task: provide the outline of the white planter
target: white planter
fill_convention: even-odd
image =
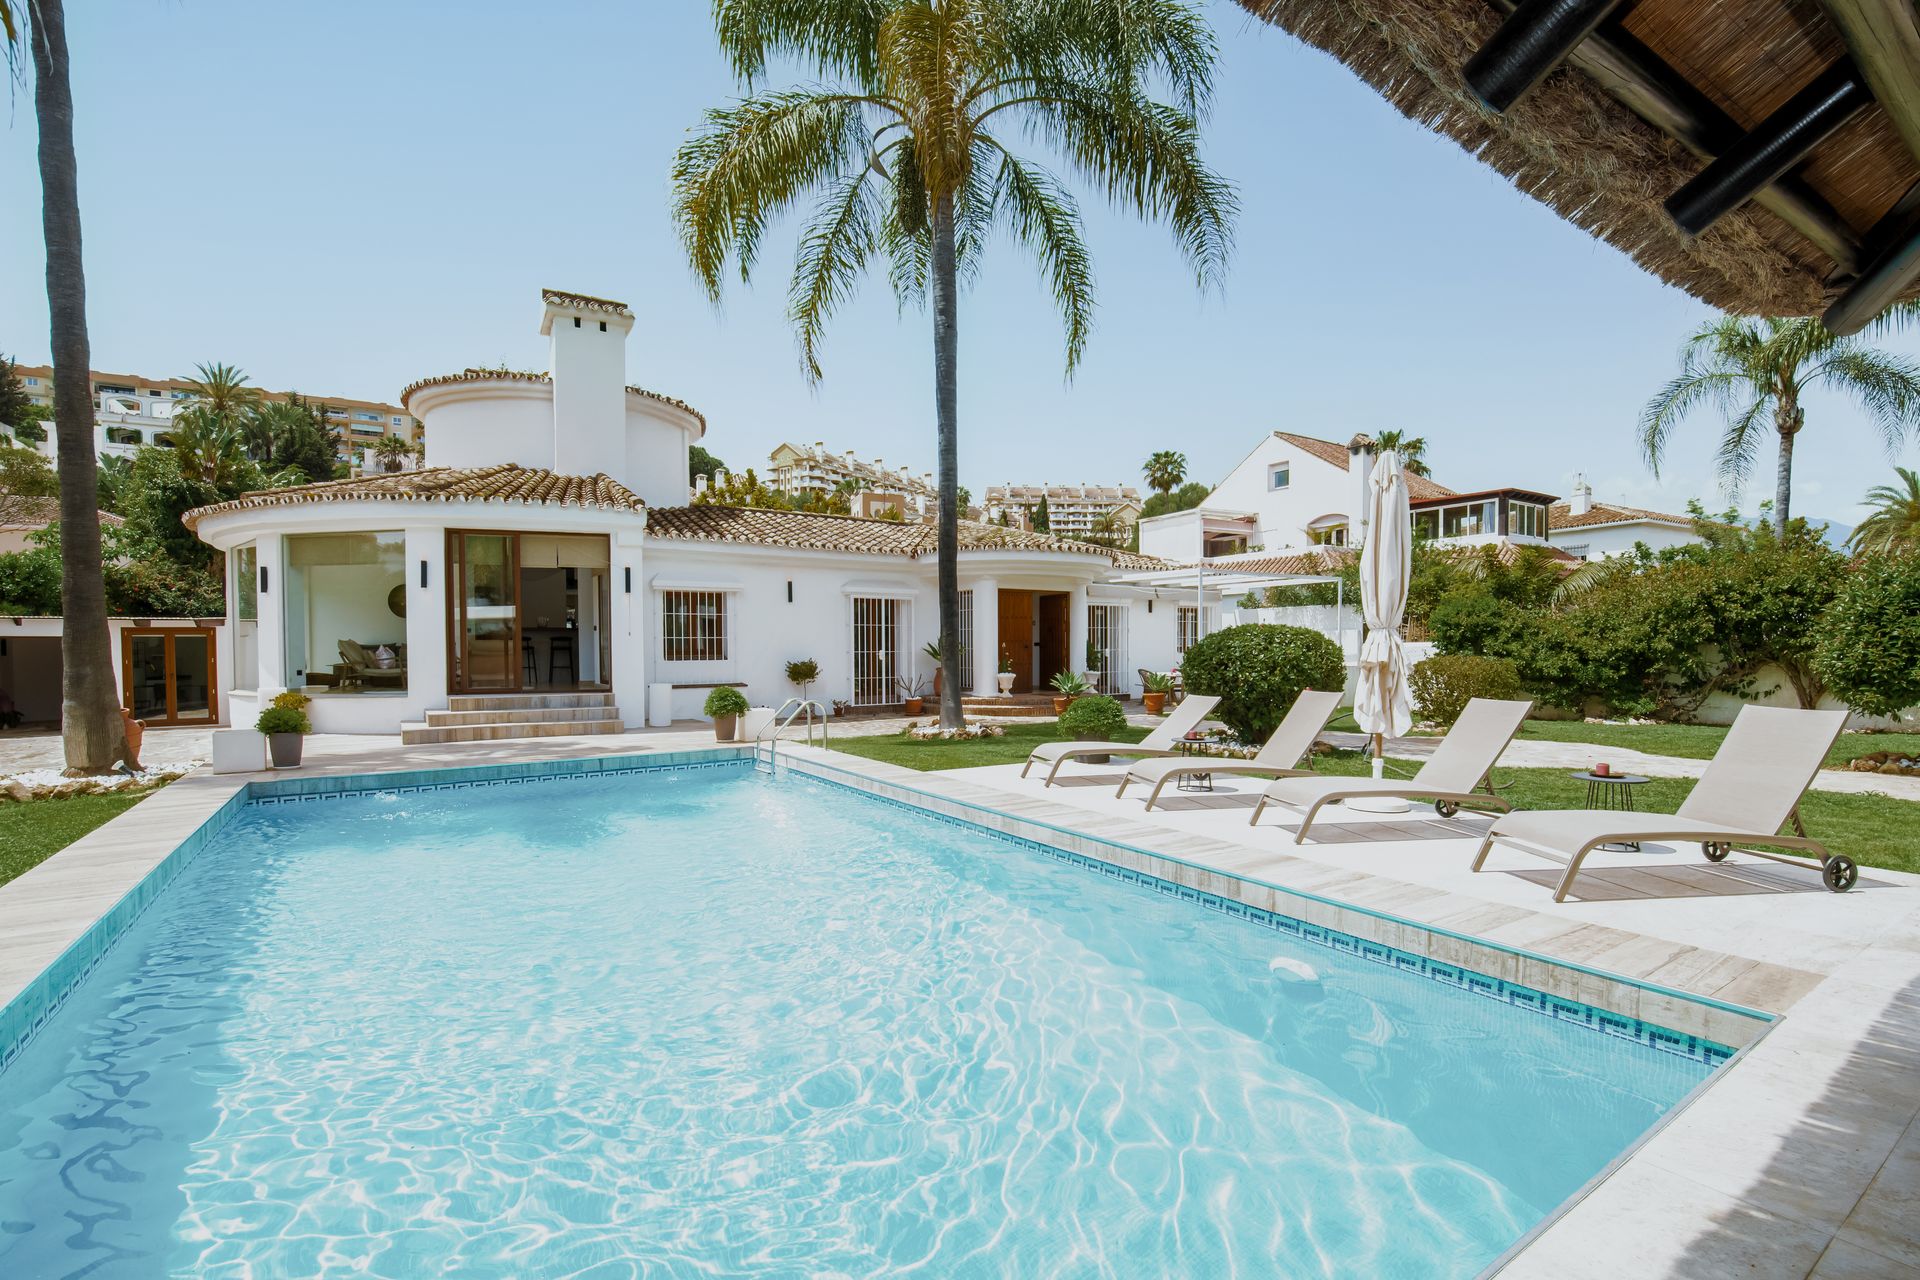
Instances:
[[[999,672],[996,677],[999,693],[1003,695],[1010,694],[1015,680],[1015,674],[1011,672]]]

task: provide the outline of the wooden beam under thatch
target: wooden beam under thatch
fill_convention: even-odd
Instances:
[[[1649,271],[1727,312],[1781,315],[1818,315],[1847,289],[1867,255],[1859,246],[1920,176],[1920,166],[1878,102],[1859,112],[1813,149],[1804,161],[1696,237],[1688,238],[1665,216],[1663,201],[1845,53],[1847,47],[1817,0],[1639,0],[1605,21],[1503,115],[1486,110],[1462,73],[1515,6],[1515,0],[1239,0],[1247,10],[1340,59],[1406,116],[1444,134],[1570,221],[1620,249]]]

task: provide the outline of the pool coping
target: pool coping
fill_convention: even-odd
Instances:
[[[1905,1205],[1913,1177],[1896,1156],[1920,1168],[1920,1079],[1909,1056],[1887,1060],[1867,1052],[1908,1017],[1920,1036],[1920,976],[1910,977],[1914,933],[1904,932],[1866,944],[1875,967],[1836,964],[1816,973],[1728,955],[1738,977],[1694,947],[1687,973],[1710,991],[1671,986],[1688,1003],[1706,997],[1728,1005],[1717,1017],[1745,1017],[1742,1006],[1711,994],[1731,987],[1760,994],[1745,1006],[1776,1020],[1602,1175],[1496,1264],[1503,1276],[1614,1277],[1620,1274],[1701,1274],[1701,1249],[1755,1274],[1839,1276],[1849,1263],[1920,1267],[1920,1238],[1888,1204]],[[138,887],[160,863],[217,815],[230,818],[258,782],[280,790],[339,791],[336,779],[372,774],[395,786],[394,764],[429,764],[397,772],[427,775],[488,769],[501,776],[550,762],[565,770],[581,760],[610,761],[609,769],[679,757],[737,760],[745,750],[678,733],[626,739],[512,741],[441,751],[374,749],[316,762],[300,777],[196,773],[166,788],[0,889],[0,1007],[4,1007]],[[1676,998],[1634,980],[1671,964],[1669,941],[1599,925],[1579,925],[1571,934],[1603,960],[1626,959],[1616,970],[1579,971],[1549,949],[1529,953],[1463,931],[1527,932],[1526,914],[1550,922],[1550,911],[1524,912],[1426,887],[1423,901],[1390,914],[1365,903],[1380,887],[1421,888],[1359,870],[1334,876],[1303,863],[1306,883],[1255,883],[1254,892],[1285,893],[1333,929],[1356,936],[1372,922],[1412,922],[1445,957],[1453,947],[1479,946],[1494,965],[1529,954],[1588,983],[1617,980],[1659,1004]],[[919,772],[850,755],[786,744],[781,760],[810,774],[818,766],[912,794],[916,808],[959,803],[1045,832],[1036,842],[1084,854],[1087,845],[1130,846],[1205,885],[1250,879],[1234,858],[1265,850],[1020,797],[949,774]],[[1800,1160],[1841,1164],[1810,1192],[1780,1193],[1769,1157],[1785,1142]],[[1874,1114],[1826,1118],[1837,1100]],[[1825,1126],[1810,1136],[1796,1120],[1817,1110]],[[1767,1265],[1756,1265],[1751,1251],[1765,1246]],[[662,752],[663,740],[690,750]]]

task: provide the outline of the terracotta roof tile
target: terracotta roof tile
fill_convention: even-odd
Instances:
[[[560,290],[542,289],[543,303],[589,311],[596,311],[630,317],[632,313],[624,302]]]
[[[413,393],[429,387],[470,382],[503,381],[548,384],[552,381],[550,373],[499,368],[470,367],[460,372],[420,379],[404,387],[400,398],[403,406],[408,406]],[[685,401],[637,386],[625,386],[626,393],[637,395],[682,409],[698,420],[704,433],[707,423],[704,414]]]
[[[647,529],[652,537],[685,541],[734,543],[914,558],[936,554],[938,530],[931,524],[780,510],[703,504],[650,510]],[[958,524],[962,551],[1004,549],[1105,556],[1118,568],[1156,568],[1171,564],[1156,557],[964,519]]]
[[[59,500],[56,496],[34,497],[17,497],[0,489],[0,530],[41,529],[60,519]],[[125,524],[124,518],[109,512],[97,512],[101,526]]]
[[[1296,575],[1325,575],[1334,573],[1357,553],[1345,548],[1322,547],[1307,551],[1285,554],[1248,553],[1236,556],[1219,557],[1197,563],[1208,568],[1255,574]],[[1498,558],[1503,565],[1511,566],[1519,560],[1524,546],[1538,546],[1552,561],[1570,566],[1580,563],[1579,559],[1557,548],[1540,544],[1520,544],[1503,539],[1496,543]],[[1476,553],[1480,546],[1461,546],[1441,549],[1462,557]]]
[[[1639,521],[1650,521],[1692,528],[1692,517],[1675,515],[1615,504],[1594,502],[1585,513],[1573,514],[1567,503],[1554,503],[1549,510],[1549,529],[1575,528]]]
[[[190,530],[208,516],[244,510],[344,501],[445,502],[458,501],[493,501],[612,510],[643,511],[641,498],[602,473],[584,477],[558,474],[551,471],[504,464],[482,468],[432,468],[252,492],[230,501],[190,510],[182,518]]]
[[[1288,432],[1275,431],[1274,435],[1322,461],[1347,471],[1350,456],[1348,447],[1335,442]],[[1451,496],[1455,491],[1428,478],[1408,473],[1406,477],[1409,496],[1416,501]]]

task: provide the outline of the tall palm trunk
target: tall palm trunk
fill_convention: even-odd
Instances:
[[[63,571],[62,597],[63,735],[68,774],[101,773],[126,754],[125,735],[118,712],[102,572],[85,293],[69,66],[62,0],[33,0],[29,37],[33,56],[51,339]]]
[[[932,225],[932,306],[933,310],[938,474],[937,540],[939,633],[942,679],[940,717],[942,728],[956,729],[963,725],[959,652],[957,425],[957,278],[953,197],[944,194],[936,203]]]
[[[1790,515],[1792,457],[1797,434],[1804,422],[1804,413],[1798,405],[1797,393],[1789,386],[1780,392],[1776,414],[1776,428],[1779,439],[1776,467],[1776,487],[1773,508],[1773,523],[1776,534],[1784,535]]]

